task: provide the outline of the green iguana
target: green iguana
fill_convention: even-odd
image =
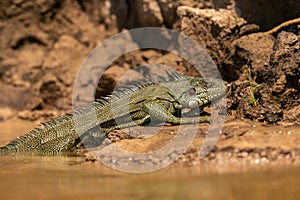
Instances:
[[[157,80],[149,79],[140,82],[136,82],[131,85],[118,90],[111,95],[100,99],[88,106],[79,109],[72,114],[67,114],[47,122],[43,123],[41,128],[37,128],[28,133],[13,140],[6,145],[0,147],[0,153],[4,154],[14,152],[32,152],[36,151],[42,153],[56,153],[80,146],[82,144],[87,146],[100,145],[110,131],[117,129],[139,125],[146,125],[153,120],[160,122],[167,122],[173,124],[210,122],[209,117],[188,118],[181,116],[181,110],[185,108],[194,109],[202,109],[213,100],[217,99],[224,95],[227,89],[227,84],[223,80],[196,78],[181,75],[174,71],[170,73],[167,71],[168,77],[157,75]]]

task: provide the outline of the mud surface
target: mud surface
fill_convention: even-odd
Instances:
[[[194,142],[182,156],[175,150],[166,159],[179,156],[173,167],[192,167],[204,173],[213,172],[236,172],[246,169],[254,169],[258,166],[286,166],[299,165],[300,123],[300,41],[299,24],[295,23],[284,27],[271,34],[264,32],[285,21],[299,17],[299,1],[261,1],[259,8],[250,1],[206,1],[183,0],[178,1],[156,0],[80,1],[61,0],[49,1],[0,1],[0,85],[1,89],[0,108],[0,143],[4,144],[15,137],[25,133],[42,122],[72,110],[72,89],[76,74],[83,60],[96,45],[107,38],[125,29],[147,26],[166,27],[179,31],[199,42],[207,51],[218,67],[224,80],[230,83],[230,90],[227,96],[227,108],[228,116],[218,142],[209,155],[203,159],[199,159],[199,149],[209,125],[201,123]],[[131,52],[114,61],[99,81],[95,99],[110,94],[119,78],[129,70],[139,65],[154,63],[168,65],[184,75],[199,76],[190,63],[171,53],[150,49]],[[138,152],[147,152],[159,149],[169,142],[174,137],[177,127],[167,126],[159,134],[149,137],[146,132],[130,135],[117,131],[109,135],[110,140],[120,148]],[[108,143],[93,151],[105,150],[110,151]],[[95,158],[86,153],[85,161],[95,162]],[[152,158],[148,158],[154,165],[164,160]],[[88,101],[84,95],[77,98],[84,104]],[[89,83],[81,86],[83,90],[88,90],[92,87]],[[147,75],[148,71],[139,71],[142,77]],[[286,10],[279,15],[278,8]],[[127,162],[125,157],[124,162],[116,163],[121,165]],[[80,151],[80,157],[85,155]]]
[[[8,108],[17,112],[18,116],[24,119],[37,120],[42,117],[46,119],[71,110],[71,101],[72,86],[76,73],[87,54],[100,42],[124,28],[133,28],[143,26],[159,26],[172,28],[183,33],[199,42],[209,53],[219,68],[223,78],[231,84],[231,92],[228,96],[228,108],[234,116],[241,117],[268,123],[275,123],[284,122],[297,123],[299,112],[299,29],[297,24],[293,24],[271,35],[259,32],[260,27],[267,28],[259,23],[255,24],[246,17],[250,11],[244,10],[246,3],[230,1],[219,2],[209,1],[196,2],[190,1],[179,1],[175,3],[168,1],[145,1],[138,3],[134,1],[125,2],[105,1],[53,1],[49,2],[43,1],[37,2],[31,1],[1,2],[1,39],[0,77],[2,93],[0,103],[1,108]],[[197,77],[196,71],[183,59],[170,53],[152,50],[145,50],[130,53],[123,56],[114,62],[99,82],[96,98],[110,93],[119,77],[128,70],[138,65],[153,63],[165,64],[174,68],[181,73]],[[290,13],[273,19],[273,26],[297,16],[298,3],[287,3],[283,6],[279,1],[275,7],[268,4],[268,8],[276,11],[276,7],[290,8]],[[0,114],[2,120],[8,117],[6,112]],[[89,84],[81,87],[89,88]]]

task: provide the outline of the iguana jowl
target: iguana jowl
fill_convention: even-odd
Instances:
[[[141,82],[137,82],[120,90],[115,91],[112,95],[100,99],[88,106],[81,108],[73,113],[61,116],[43,124],[43,128],[37,128],[28,133],[13,140],[5,146],[0,147],[0,153],[35,151],[42,153],[56,153],[67,150],[80,145],[82,143],[86,145],[100,145],[105,138],[106,134],[113,130],[128,127],[139,125],[144,125],[154,119],[159,122],[167,122],[172,124],[209,122],[209,117],[185,118],[180,115],[182,109],[187,108],[193,109],[196,108],[202,110],[202,108],[213,100],[220,98],[226,93],[227,85],[223,80],[196,78],[181,75],[174,71],[168,73],[168,77],[158,76],[156,81],[149,79]]]

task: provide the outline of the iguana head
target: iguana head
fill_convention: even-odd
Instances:
[[[192,78],[190,82],[191,86],[189,89],[189,91],[185,93],[184,98],[186,98],[181,100],[187,101],[186,105],[190,108],[202,107],[213,101],[218,99],[224,96],[225,95],[228,88],[228,83],[220,79],[212,79]]]
[[[179,80],[177,80],[176,88],[172,88],[172,94],[173,92],[175,98],[183,108],[201,108],[208,104],[209,103],[220,98],[225,95],[228,88],[228,83],[224,81],[219,79],[197,78],[190,77],[186,77]]]

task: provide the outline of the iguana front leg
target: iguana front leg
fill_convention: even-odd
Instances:
[[[120,124],[116,124],[108,128],[97,126],[89,130],[89,132],[82,139],[82,143],[88,146],[96,146],[100,145],[105,138],[108,133],[113,130],[136,126],[146,124],[144,123],[152,118],[157,120],[160,122],[167,122],[173,124],[195,124],[209,122],[211,120],[207,117],[201,117],[196,119],[186,118],[181,118],[174,116],[170,110],[174,110],[169,106],[164,105],[157,100],[150,100],[152,101],[147,101],[143,103],[141,109],[138,114],[140,114],[140,118],[136,117],[131,121],[124,123]]]
[[[143,104],[143,110],[149,114],[152,117],[161,121],[165,121],[172,124],[182,124],[180,123],[187,124],[194,124],[201,123],[210,122],[210,121],[209,117],[201,117],[196,119],[184,118],[180,118],[175,116],[168,110],[158,101],[156,100],[151,100],[153,101],[148,101]]]

